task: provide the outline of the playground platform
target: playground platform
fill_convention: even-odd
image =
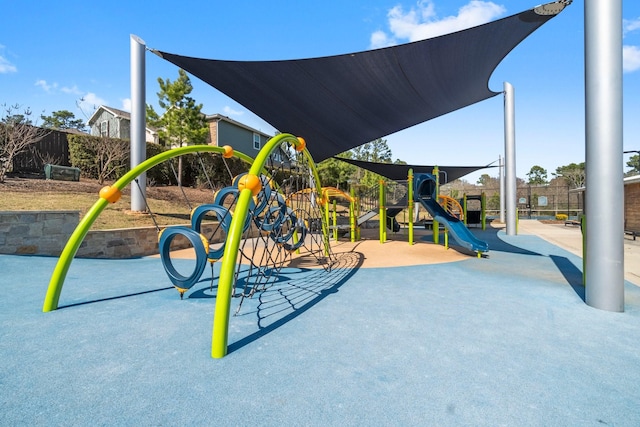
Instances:
[[[0,358],[0,425],[274,425],[397,425],[480,426],[599,425],[633,426],[640,425],[640,288],[629,281],[625,285],[625,313],[611,313],[586,306],[581,276],[582,261],[572,250],[579,229],[522,220],[519,236],[508,236],[498,227],[472,231],[490,244],[489,258],[464,257],[441,263],[376,267],[404,255],[409,245],[399,240],[383,244],[371,238],[338,251],[339,263],[331,272],[303,266],[287,269],[273,291],[247,301],[230,321],[229,354],[224,359],[210,359],[214,298],[209,289],[210,277],[203,277],[200,287],[181,300],[167,279],[158,257],[129,260],[76,259],[71,265],[57,311],[42,314],[42,301],[57,258],[0,255]],[[624,251],[639,254],[640,244],[627,238]],[[637,270],[625,271],[637,283]],[[458,252],[440,247],[424,243],[442,252]],[[385,248],[375,255],[370,245]]]

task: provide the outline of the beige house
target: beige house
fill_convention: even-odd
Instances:
[[[264,133],[223,115],[218,114],[206,115],[206,121],[209,127],[209,138],[208,142],[212,145],[217,146],[231,145],[234,149],[249,155],[253,158],[272,136]]]

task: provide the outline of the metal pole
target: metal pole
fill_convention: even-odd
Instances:
[[[130,59],[131,87],[131,116],[130,139],[130,162],[132,170],[146,159],[145,114],[145,42],[137,36],[130,34],[130,45],[131,55]],[[145,197],[146,193],[146,172],[139,175],[137,178],[138,185],[131,185],[131,211],[146,211]]]
[[[500,198],[499,196],[500,207],[499,205],[500,213],[500,223],[505,224],[505,189],[504,170],[503,172],[504,167],[503,160],[502,156],[499,156],[499,192]]]
[[[505,184],[506,230],[506,235],[517,235],[516,224],[516,174],[515,137],[515,119],[514,90],[512,85],[508,82],[504,82],[504,124],[505,146]]]
[[[623,178],[622,93],[622,0],[585,0],[585,86],[586,185],[587,196],[585,202],[585,209],[588,219],[586,226],[586,303],[596,308],[618,312],[624,311],[624,242],[623,215],[624,196]]]

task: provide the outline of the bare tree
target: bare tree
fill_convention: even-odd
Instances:
[[[31,145],[38,142],[50,132],[50,130],[37,127],[30,119],[31,111],[26,109],[20,114],[20,105],[15,105],[9,106],[2,104],[3,114],[0,118],[0,183],[4,183],[6,177],[6,173],[10,171],[13,163],[13,159],[19,154],[29,149]]]
[[[97,168],[99,184],[103,184],[105,180],[120,169],[124,169],[129,157],[129,142],[125,140],[107,137],[96,138],[96,142],[94,147],[96,155],[95,159]]]

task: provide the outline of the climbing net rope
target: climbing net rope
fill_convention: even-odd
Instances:
[[[322,205],[326,200],[321,199],[318,185],[315,181],[312,166],[303,154],[294,150],[289,144],[284,143],[269,156],[266,167],[267,174],[261,177],[262,190],[255,198],[247,222],[248,226],[240,247],[240,264],[236,271],[234,295],[240,297],[239,311],[245,298],[250,298],[257,292],[264,292],[275,282],[283,266],[288,265],[294,257],[311,257],[317,265],[329,271],[336,260],[328,243],[327,229],[323,221]]]
[[[297,257],[309,257],[319,266],[328,271],[336,260],[328,242],[327,225],[323,223],[323,199],[314,175],[312,161],[301,152],[296,151],[288,142],[284,142],[271,152],[260,177],[260,189],[253,198],[243,225],[232,294],[240,299],[236,313],[241,309],[244,299],[266,290],[277,281],[281,269]],[[159,241],[160,255],[167,274],[181,296],[198,282],[208,261],[212,267],[212,288],[213,284],[213,264],[223,257],[232,218],[240,192],[239,185],[246,173],[234,177],[231,185],[222,188],[214,193],[213,203],[197,206],[191,211],[191,226],[178,226],[168,227],[160,232]],[[172,241],[178,234],[188,239],[196,254],[196,266],[191,274],[183,275],[173,265],[170,254]],[[205,231],[204,223],[210,226]]]

